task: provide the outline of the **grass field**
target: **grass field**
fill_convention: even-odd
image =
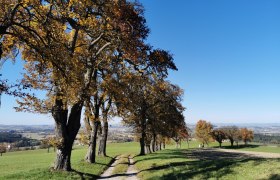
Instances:
[[[280,159],[269,160],[267,159],[241,158],[237,158],[229,159],[225,158],[205,159],[201,159],[192,155],[191,150],[182,150],[169,149],[162,151],[144,156],[139,156],[135,158],[136,162],[136,166],[141,172],[137,175],[141,179],[167,179],[165,180],[174,179],[238,179],[242,180],[244,179],[248,180],[252,179],[279,179],[280,169]]]
[[[86,153],[86,148],[74,148],[72,155],[72,168],[77,172],[69,173],[50,173],[49,169],[52,165],[55,158],[55,153],[51,151],[48,154],[46,149],[24,151],[5,153],[0,159],[0,179],[54,179],[52,178],[59,179],[69,178],[72,179],[79,179],[83,176],[89,178],[93,178],[102,173],[107,167],[115,156],[129,152],[136,154],[138,153],[138,143],[120,143],[116,144],[108,144],[108,157],[97,157],[97,163],[90,165],[83,162],[84,157]]]
[[[250,158],[236,159],[207,159],[201,160],[199,156],[194,156],[191,154],[198,146],[199,142],[193,141],[189,145],[189,149],[187,143],[182,143],[181,149],[175,149],[175,145],[169,145],[166,150],[161,151],[143,156],[137,156],[134,159],[136,168],[141,171],[137,176],[142,179],[206,179],[211,178],[215,179],[219,178],[224,179],[280,179],[280,159],[269,160],[265,159],[254,159]],[[53,163],[55,156],[54,152],[47,153],[47,149],[5,153],[0,159],[0,179],[81,179],[81,177],[88,179],[96,178],[99,175],[106,169],[114,157],[121,154],[125,156],[128,154],[139,154],[139,143],[117,143],[108,145],[108,153],[109,157],[97,157],[97,163],[90,165],[82,161],[87,151],[85,147],[74,148],[72,155],[72,166],[75,171],[70,173],[64,173],[52,172],[48,169]],[[242,150],[270,152],[280,152],[280,147],[252,145],[247,147],[242,146],[238,147]],[[125,167],[120,166],[115,173],[124,172],[127,168],[127,162],[122,163]],[[218,143],[211,143],[210,147],[216,147]],[[225,148],[229,148],[229,144],[225,143]]]

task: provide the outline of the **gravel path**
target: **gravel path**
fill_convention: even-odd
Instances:
[[[119,162],[121,156],[119,156],[115,158],[115,160],[111,166],[102,174],[101,173],[100,179],[106,179],[115,180],[119,180],[114,177],[110,177],[112,174],[115,167],[118,163],[118,160]]]
[[[129,155],[129,165],[128,169],[126,173],[128,175],[126,179],[127,180],[138,180],[137,175],[138,171],[136,169],[134,165],[134,161],[132,156],[131,158]]]
[[[252,158],[280,158],[280,154],[275,153],[255,152],[249,151],[235,150],[227,149],[209,148],[206,148],[202,149],[195,149],[191,151],[187,151],[185,152],[188,158],[199,159],[204,160],[208,160],[227,159],[233,159]]]
[[[219,151],[231,153],[241,153],[251,156],[262,158],[280,158],[280,154],[276,153],[259,152],[249,151],[235,150],[229,149],[216,149]]]
[[[124,180],[122,179],[129,180],[138,180],[137,175],[138,171],[136,171],[134,164],[134,162],[133,157],[129,156],[128,158],[129,162],[129,165],[126,173],[122,174],[118,174],[112,175],[112,174],[114,170],[115,166],[119,164],[119,160],[121,159],[121,155],[119,156],[118,156],[112,165],[102,174],[98,180],[108,179],[109,180]]]

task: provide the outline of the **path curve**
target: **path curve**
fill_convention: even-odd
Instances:
[[[117,156],[111,166],[101,174],[99,179],[98,180],[104,179],[117,180],[119,179],[115,177],[110,177],[112,174],[115,167],[118,163],[118,159],[119,160],[121,156]]]

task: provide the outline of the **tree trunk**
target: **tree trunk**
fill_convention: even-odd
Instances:
[[[54,165],[54,170],[58,170],[69,171],[71,170],[71,153],[73,144],[80,127],[80,122],[82,107],[82,102],[77,103],[72,106],[70,114],[68,119],[68,110],[63,109],[63,103],[61,99],[57,99],[55,102],[55,105],[52,110],[52,115],[55,121],[55,132],[56,138],[59,143],[58,147],[57,148],[57,154],[56,159]]]
[[[140,139],[140,154],[138,155],[145,155],[145,141],[143,137],[143,134],[146,134],[144,133],[142,133],[142,137]]]
[[[156,134],[154,132],[153,136],[152,145],[152,151],[155,152],[156,150]]]
[[[233,147],[234,141],[233,139],[229,139],[231,144],[231,147]]]
[[[163,142],[163,147],[165,150],[165,139]]]
[[[145,147],[146,131],[146,116],[143,112],[142,114],[141,123],[141,131],[140,146],[140,154],[138,155],[145,155]]]
[[[221,148],[221,146],[222,142],[219,142],[219,148]]]
[[[70,171],[71,169],[71,154],[72,146],[68,145],[67,146],[67,147],[62,148],[58,148],[57,150],[56,161],[54,167],[55,170],[59,170]]]
[[[105,156],[106,156],[106,146],[108,134],[108,121],[106,120],[105,119],[104,124],[102,128],[102,134],[99,145],[98,155]]]
[[[87,154],[85,158],[86,161],[90,163],[95,163],[96,154],[96,150],[97,134],[100,123],[99,121],[95,121],[94,123],[94,127],[91,132],[90,142]]]
[[[147,154],[151,153],[151,151],[150,144],[149,144],[147,145],[146,146],[146,152]]]
[[[160,141],[159,146],[159,150],[162,150],[162,146],[161,145],[162,143]]]

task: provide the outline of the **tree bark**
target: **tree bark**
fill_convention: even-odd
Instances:
[[[146,147],[146,152],[147,154],[151,153],[151,151],[150,144],[147,144]]]
[[[100,121],[95,121],[94,123],[94,127],[91,132],[90,142],[87,154],[85,158],[85,160],[89,163],[95,163],[96,159],[96,150],[97,134],[100,123]]]
[[[102,103],[102,111],[103,121],[102,134],[101,139],[99,145],[98,155],[105,156],[107,156],[106,151],[107,142],[108,134],[108,113],[111,107],[112,101],[111,97],[110,99],[109,97],[107,105],[105,107],[105,102]]]
[[[141,127],[141,131],[140,146],[140,154],[138,155],[145,155],[145,145],[146,131],[145,133],[146,129],[146,123],[145,121],[147,120],[143,119],[142,118]]]
[[[231,144],[231,147],[233,147],[234,141],[233,139],[229,139]]]
[[[155,152],[156,150],[156,134],[154,132],[153,136],[152,145],[152,151]]]
[[[80,127],[80,122],[82,107],[82,102],[77,103],[72,106],[70,114],[68,119],[68,110],[64,109],[63,108],[63,103],[61,99],[57,99],[54,106],[52,111],[52,115],[55,121],[55,132],[56,138],[59,143],[58,147],[57,148],[56,159],[54,165],[54,170],[58,170],[69,171],[71,170],[71,153],[73,144]]]
[[[108,123],[107,118],[104,122],[104,124],[102,128],[102,134],[99,145],[98,155],[104,156],[108,156],[106,154],[106,146],[108,134]]]

